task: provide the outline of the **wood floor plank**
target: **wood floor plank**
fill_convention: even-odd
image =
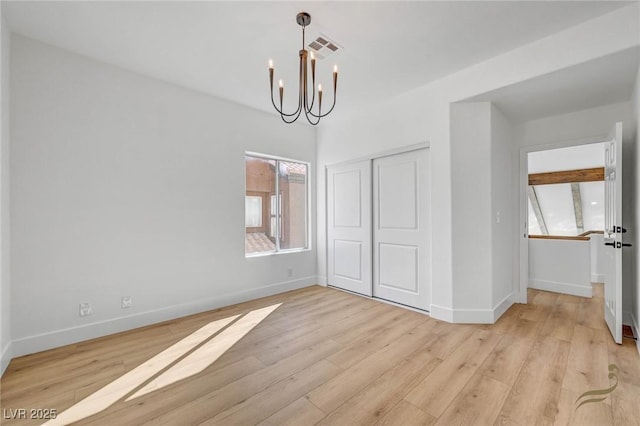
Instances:
[[[419,383],[435,369],[442,361],[421,350],[416,356],[404,360],[381,376],[354,396],[347,400],[319,423],[321,425],[370,425],[375,423],[383,417]]]
[[[522,369],[511,390],[497,420],[497,424],[552,424],[556,416],[563,375],[566,368],[571,343],[551,337],[541,337],[533,346]]]
[[[327,414],[337,408],[345,401],[363,389],[381,375],[422,346],[426,338],[431,335],[428,331],[415,329],[401,336],[393,342],[356,364],[343,373],[309,393],[308,398],[311,402]]]
[[[534,344],[534,340],[521,337],[517,335],[508,334],[504,335],[479,369],[479,373],[499,381],[509,386],[512,386]]]
[[[286,426],[309,425],[315,424],[326,416],[320,409],[316,407],[305,397],[301,397],[292,403],[281,409],[263,421],[257,424],[260,426]]]
[[[265,366],[252,356],[237,361],[233,364],[229,365],[222,369],[212,369],[194,378],[187,379],[171,386],[129,401],[122,400],[106,410],[84,420],[82,424],[99,426],[109,422],[109,419],[118,419],[119,424],[139,424],[162,413],[172,407],[179,407],[200,396],[211,392],[212,388],[220,388],[263,370]]]
[[[334,364],[343,368],[348,368],[390,343],[417,326],[425,320],[421,316],[409,315],[401,316],[398,321],[394,321],[374,334],[362,333],[362,337],[358,339],[346,348],[329,357],[328,360]]]
[[[467,383],[453,401],[439,418],[435,425],[439,426],[462,425],[478,424],[479,425],[489,425],[494,423],[509,392],[510,386],[481,374],[475,374],[471,380]]]
[[[578,324],[575,328],[562,386],[564,388],[580,393],[595,389],[600,389],[607,388],[609,384],[608,374],[609,356],[606,342],[607,336],[605,331],[593,329],[579,325]]]
[[[446,408],[455,398],[461,390],[475,373],[502,337],[485,330],[478,330],[463,343],[428,376],[409,393],[405,399],[436,418],[442,415]]]
[[[458,327],[450,328],[450,326],[454,326],[454,324],[449,324],[445,327],[441,321],[432,331],[437,334],[436,340],[432,340],[430,345],[425,348],[430,354],[437,358],[445,359],[459,347],[463,343],[470,338],[477,329],[477,327],[468,325],[458,324]],[[447,329],[451,330],[451,332],[443,331]]]
[[[437,419],[421,410],[412,404],[402,399],[395,407],[378,422],[377,421],[376,426],[429,426],[435,424]]]
[[[325,360],[322,360],[274,384],[236,405],[201,423],[203,425],[230,425],[254,424],[267,418],[313,389],[342,372],[340,368]]]
[[[540,334],[544,336],[552,336],[567,341],[571,341],[576,323],[576,317],[579,305],[579,303],[558,302],[544,322],[540,330]]]
[[[196,424],[206,420],[231,407],[249,398],[253,395],[290,376],[309,367],[339,349],[339,345],[331,341],[327,341],[291,355],[291,356],[231,383],[221,387],[211,387],[207,393],[195,398],[181,399],[183,409],[189,412],[191,420]],[[168,410],[163,408],[153,411],[145,423],[150,425],[161,424],[170,425],[179,423],[184,419],[181,411],[172,411],[168,406]]]

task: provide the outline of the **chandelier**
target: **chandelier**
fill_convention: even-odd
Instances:
[[[322,117],[326,116],[334,110],[336,99],[337,77],[337,65],[334,66],[333,73],[333,103],[331,107],[327,112],[323,113],[322,108],[323,92],[321,83],[317,85],[317,111],[313,112],[316,101],[315,70],[316,60],[312,51],[310,54],[311,70],[311,94],[309,97],[308,88],[308,70],[307,59],[308,53],[305,47],[305,27],[311,23],[311,17],[308,13],[302,12],[297,14],[296,21],[302,28],[302,50],[299,51],[299,82],[298,105],[296,110],[291,113],[284,112],[283,107],[284,86],[282,80],[279,80],[279,108],[274,100],[273,91],[274,69],[273,60],[269,60],[269,75],[272,104],[285,123],[292,123],[296,121],[303,112],[309,123],[313,125],[317,125]]]

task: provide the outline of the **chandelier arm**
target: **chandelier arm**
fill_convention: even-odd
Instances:
[[[336,97],[334,94],[334,98],[332,106],[326,113],[324,113],[317,115],[310,111],[309,110],[309,114],[313,116],[313,117],[320,118],[324,117],[331,113],[334,108],[336,104]]]
[[[289,117],[299,114],[299,108],[294,112],[289,114],[282,111],[277,107],[273,98],[273,94],[272,92],[271,97],[272,105],[280,115]]]
[[[306,109],[304,109],[305,115],[307,120],[310,124],[315,126],[316,125],[319,123],[321,117],[318,117],[314,115],[309,113]],[[317,119],[315,122],[309,117],[312,116],[313,116],[317,118]]]
[[[294,115],[296,116],[291,121],[287,121],[287,120],[285,117],[285,115],[281,114],[281,118],[285,123],[290,124],[294,122],[298,119],[301,114],[302,110],[302,108],[298,108],[297,112]]]

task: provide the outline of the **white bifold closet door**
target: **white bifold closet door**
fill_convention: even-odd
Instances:
[[[328,250],[328,280],[331,285],[368,296],[372,296],[371,276],[372,272],[371,257],[371,162],[367,160],[328,168],[327,179],[327,218]]]
[[[428,149],[419,149],[413,151],[362,161],[329,167],[327,175],[327,205],[328,283],[333,286],[428,311],[430,303],[430,263],[429,202]]]
[[[373,296],[428,311],[430,302],[429,233],[429,175],[427,169],[427,149],[421,149],[400,154],[374,159],[373,166]]]

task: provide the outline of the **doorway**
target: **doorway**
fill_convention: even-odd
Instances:
[[[524,225],[520,247],[520,289],[522,297],[521,302],[526,303],[527,292],[530,282],[530,262],[532,254],[530,250],[530,216],[537,215],[535,206],[530,207],[533,203],[530,198],[529,183],[529,154],[546,150],[602,143],[606,146],[602,154],[603,161],[604,199],[603,212],[604,218],[603,233],[603,263],[602,267],[604,278],[604,314],[606,322],[616,343],[621,343],[622,325],[622,254],[620,249],[625,245],[622,241],[622,235],[625,231],[622,225],[622,200],[621,193],[622,123],[616,123],[607,138],[596,138],[562,143],[541,147],[530,147],[521,149],[520,162],[520,223]],[[576,224],[573,228],[578,228],[578,219],[576,214]],[[538,224],[541,229],[542,225],[538,219]],[[579,235],[572,238],[582,238]],[[562,264],[556,261],[555,265]]]

